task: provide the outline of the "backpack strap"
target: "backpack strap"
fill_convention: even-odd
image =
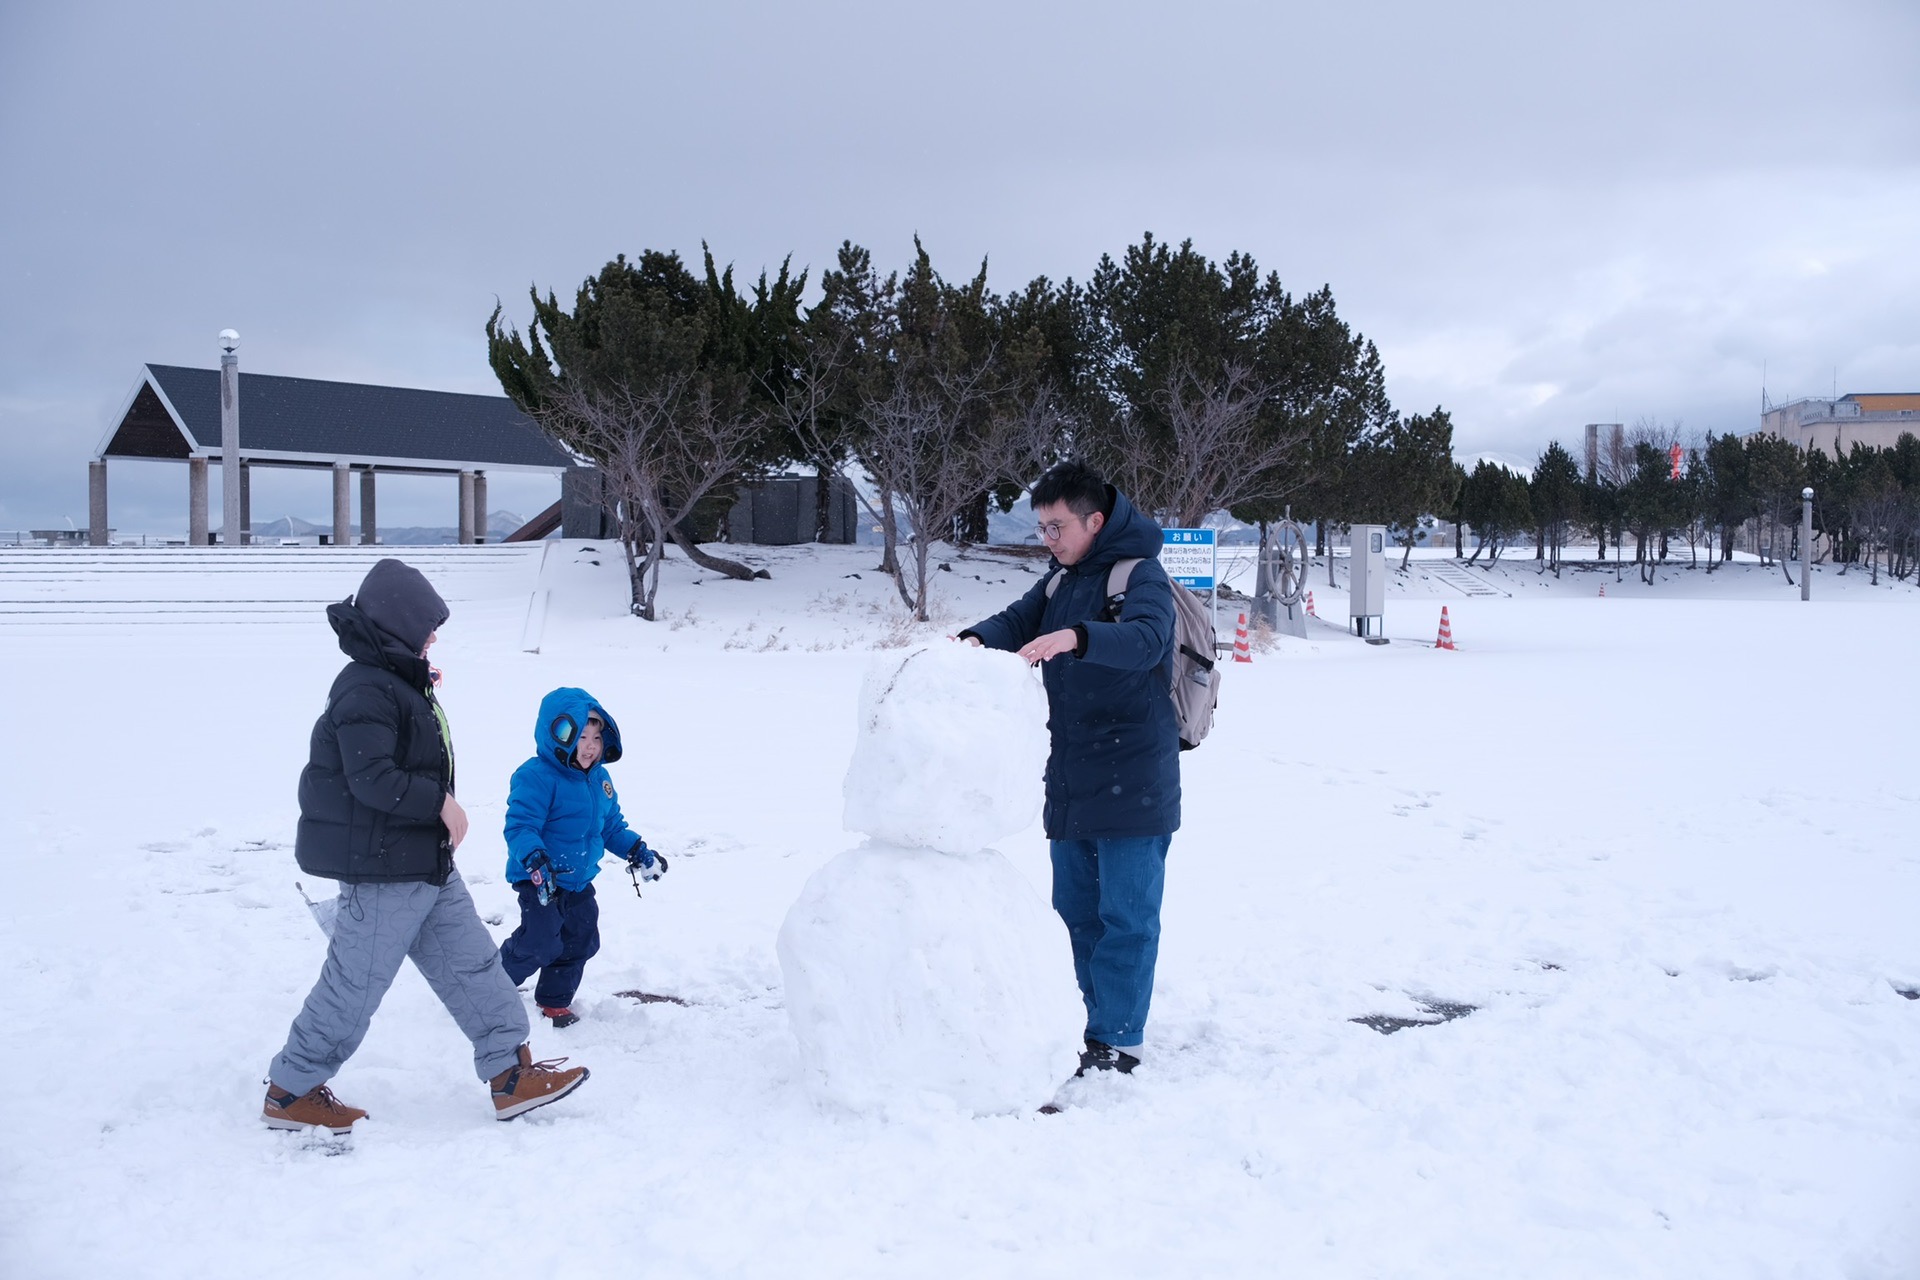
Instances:
[[[1109,572],[1106,596],[1110,599],[1124,595],[1128,585],[1132,571],[1142,562],[1142,558],[1125,558],[1115,562]],[[1047,599],[1053,598],[1065,571],[1063,567],[1053,572],[1045,584],[1044,594]]]

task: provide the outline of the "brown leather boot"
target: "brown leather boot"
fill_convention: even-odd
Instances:
[[[364,1110],[345,1105],[323,1084],[298,1097],[269,1083],[263,1110],[263,1120],[269,1128],[290,1131],[324,1129],[336,1135],[348,1134],[353,1124],[369,1114]]]
[[[492,1078],[491,1087],[497,1121],[507,1121],[533,1109],[558,1100],[574,1090],[588,1078],[589,1072],[585,1067],[561,1069],[567,1058],[560,1058],[536,1062],[532,1059],[529,1045],[524,1044],[518,1047],[518,1065]]]

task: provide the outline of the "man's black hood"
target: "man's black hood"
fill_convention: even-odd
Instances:
[[[417,655],[423,650],[428,637],[451,616],[448,606],[420,571],[397,559],[383,558],[372,567],[352,600],[362,614],[376,626],[395,638],[411,653]]]

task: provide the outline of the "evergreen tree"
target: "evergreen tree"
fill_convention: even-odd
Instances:
[[[1736,530],[1753,515],[1754,505],[1746,451],[1740,438],[1731,434],[1716,436],[1709,433],[1704,451],[1705,477],[1702,503],[1707,516],[1720,530],[1721,547],[1720,560],[1709,571],[1732,559]]]
[[[1636,548],[1635,562],[1643,582],[1651,584],[1655,579],[1656,552],[1654,543],[1680,524],[1679,492],[1671,477],[1671,461],[1667,452],[1642,439],[1633,445],[1633,474],[1619,495],[1624,522],[1635,538]]]
[[[1790,544],[1782,553],[1782,516],[1797,507],[1806,481],[1806,456],[1792,441],[1757,433],[1744,441],[1751,492],[1764,529],[1763,557],[1777,560],[1788,583],[1794,582],[1787,563],[1791,556]],[[1797,537],[1798,522],[1794,521],[1787,539]]]
[[[1459,498],[1458,508],[1476,534],[1477,546],[1467,564],[1474,564],[1483,552],[1488,554],[1490,566],[1495,563],[1512,536],[1528,527],[1533,517],[1525,478],[1501,465],[1482,458],[1467,478]]]
[[[1599,558],[1603,563],[1607,558],[1609,535],[1615,538],[1616,577],[1618,580],[1618,534],[1623,508],[1620,488],[1610,480],[1603,471],[1589,476],[1580,482],[1578,501],[1582,529],[1594,536],[1598,545]]]
[[[1401,570],[1406,568],[1426,516],[1452,507],[1456,493],[1455,478],[1459,470],[1452,457],[1452,431],[1450,414],[1438,406],[1431,413],[1402,418],[1377,438],[1363,442],[1353,458],[1352,472],[1358,482],[1349,495],[1358,518],[1377,521],[1397,529],[1404,546]]]
[[[1140,506],[1171,524],[1192,525],[1219,508],[1242,509],[1251,520],[1271,519],[1296,499],[1307,516],[1318,515],[1329,494],[1308,488],[1316,479],[1335,484],[1334,473],[1360,438],[1385,428],[1390,418],[1377,351],[1340,321],[1328,288],[1297,300],[1248,256],[1237,252],[1216,265],[1186,242],[1174,248],[1148,234],[1117,261],[1104,256],[1084,289],[1073,292],[1079,315],[1074,447],[1102,470]]]
[[[915,261],[888,292],[889,306],[880,310],[876,362],[858,394],[855,452],[880,495],[893,575],[902,599],[920,620],[926,621],[931,544],[954,536],[955,527],[983,494],[1002,486],[1017,492],[1056,448],[1064,416],[1049,376],[1049,354],[1044,337],[1018,303],[994,297],[987,289],[986,263],[969,281],[957,284],[940,277],[917,237]],[[892,553],[898,516],[905,516],[913,535],[911,566]]]
[[[504,321],[498,304],[486,325],[490,362],[507,395],[550,437],[599,468],[619,521],[636,615],[652,620],[662,546],[669,538],[701,565],[743,580],[757,576],[748,566],[701,551],[683,527],[710,494],[729,491],[768,452],[769,400],[760,388],[768,370],[752,362],[766,351],[754,331],[761,321],[732,294],[731,273],[716,274],[709,256],[706,282],[693,277],[676,254],[646,251],[633,263],[622,254],[579,287],[571,310],[530,288],[534,317],[524,337]],[[783,273],[781,289],[797,297],[799,287]],[[771,307],[789,304],[785,292]]]
[[[1560,576],[1561,555],[1569,526],[1579,515],[1580,474],[1578,464],[1558,441],[1553,441],[1542,453],[1535,466],[1530,488],[1531,507],[1545,553],[1545,568],[1551,568],[1556,577]]]

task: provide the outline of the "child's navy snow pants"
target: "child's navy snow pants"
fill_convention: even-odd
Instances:
[[[499,949],[505,971],[516,987],[537,970],[541,972],[534,994],[536,1003],[544,1008],[568,1008],[580,984],[586,961],[599,951],[597,898],[591,883],[578,890],[556,889],[549,903],[541,905],[533,886],[526,881],[515,884],[521,908],[521,924]]]

